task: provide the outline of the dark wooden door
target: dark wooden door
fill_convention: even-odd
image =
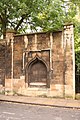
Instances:
[[[45,82],[46,84],[47,76],[47,71],[46,67],[44,63],[38,60],[38,61],[34,63],[30,66],[29,73],[29,83],[34,82]]]

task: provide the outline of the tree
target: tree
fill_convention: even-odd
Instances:
[[[44,8],[44,10],[37,14],[39,15],[34,18],[33,17],[33,21],[35,21],[36,25],[41,27],[43,31],[50,31],[57,30],[61,28],[62,28],[64,21],[64,17],[65,13],[63,7],[63,2],[60,0],[50,0],[49,4]]]
[[[61,27],[63,22],[64,11],[61,5],[62,5],[62,1],[58,0],[12,0],[14,1],[6,0],[0,0],[0,32],[2,35],[2,32],[5,39],[5,34],[7,29],[10,28],[14,29],[16,31],[20,31],[22,32],[28,29],[28,28],[32,30],[38,30],[39,27],[42,30],[50,30],[57,29]]]
[[[13,0],[14,1],[10,0],[12,1],[8,0],[0,0],[0,28],[1,26],[0,32],[3,33],[4,39],[5,37],[6,29],[11,28],[12,28],[16,31],[22,27],[22,23],[24,23],[25,21],[26,25],[25,27],[26,27],[28,23],[30,24],[34,24],[33,23],[29,23],[32,21],[30,20],[33,15],[35,14],[35,15],[39,12],[43,10],[42,4],[43,6],[45,1],[46,1],[46,4],[48,4],[48,0]]]
[[[64,23],[67,23],[65,22],[69,23],[69,22],[74,24],[75,28],[74,26],[74,33],[75,47],[75,59],[76,57],[75,61],[77,69],[80,67],[78,67],[80,63],[80,0],[62,0],[64,3],[65,12],[65,16]]]
[[[77,70],[80,69],[79,66],[80,68],[80,1],[78,0],[71,0],[71,1],[76,7],[76,11],[74,23],[75,23],[74,35],[75,43],[75,57],[76,61],[75,59]]]
[[[75,45],[75,59],[77,70],[78,68],[79,63],[80,65],[80,22],[77,21],[76,24],[74,31],[75,35],[74,33]],[[80,68],[79,67],[79,69],[80,69]]]

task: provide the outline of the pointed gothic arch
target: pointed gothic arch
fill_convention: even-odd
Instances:
[[[29,86],[33,85],[38,86],[43,86],[47,87],[47,77],[48,73],[47,75],[48,71],[48,67],[44,60],[43,60],[37,56],[29,62],[27,66],[28,76],[28,84]]]

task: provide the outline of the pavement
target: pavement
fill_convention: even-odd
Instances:
[[[8,102],[21,103],[25,104],[38,105],[45,106],[58,107],[69,108],[73,108],[80,109],[80,100],[66,99],[52,98],[48,98],[38,97],[34,97],[20,96],[12,96],[4,95],[0,95],[0,101]]]

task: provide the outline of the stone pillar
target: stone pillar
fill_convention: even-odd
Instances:
[[[68,25],[65,25],[64,28],[64,55],[65,69],[65,79],[64,77],[65,81],[64,79],[65,89],[65,97],[71,97],[75,98],[75,60],[74,45],[74,29],[72,24]]]
[[[15,36],[15,31],[13,30],[7,30],[6,33],[6,38],[7,44],[9,44],[10,40],[13,39],[14,34]]]
[[[52,53],[53,41],[53,36],[51,32],[50,35],[50,66],[51,72],[53,70],[52,63],[52,57],[53,59]]]
[[[12,30],[7,30],[6,34],[6,38],[7,48],[6,53],[9,48],[8,47],[12,48],[11,49],[11,69],[10,67],[11,71],[11,75],[10,78],[6,79],[5,77],[5,92],[7,88],[8,89],[9,89],[10,92],[13,93],[13,48],[14,40],[14,36],[15,32]],[[9,81],[9,82],[7,86],[7,81]],[[10,60],[10,59],[9,58],[9,60]],[[6,64],[7,64],[7,63],[6,62]],[[7,69],[7,68],[6,67],[6,69]]]

